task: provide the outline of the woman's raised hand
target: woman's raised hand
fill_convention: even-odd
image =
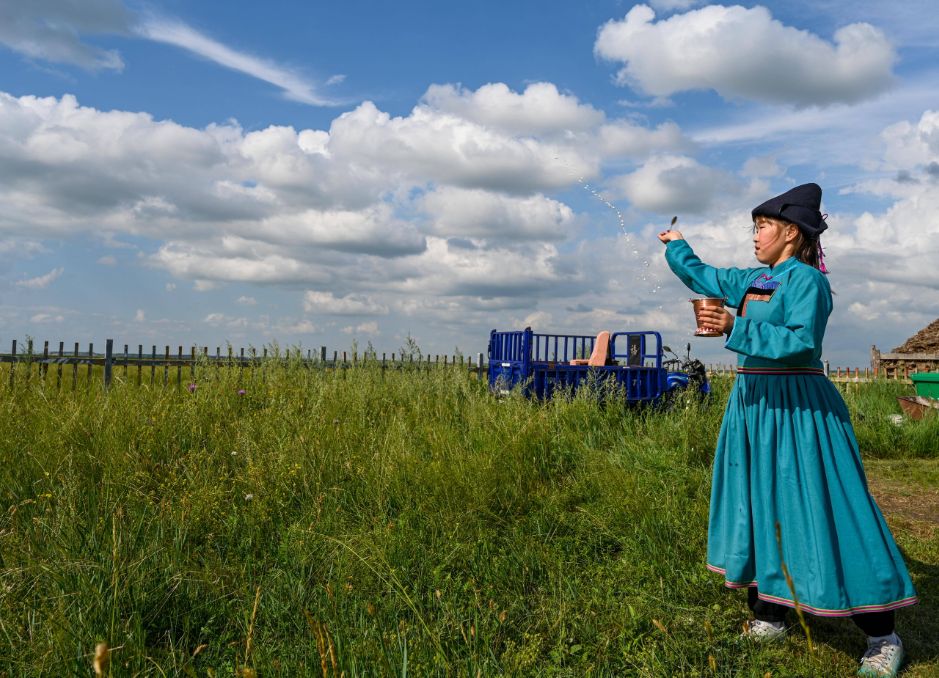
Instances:
[[[678,231],[674,230],[666,230],[668,231],[658,233],[658,236],[661,242],[666,243],[676,240],[683,240],[684,238],[682,234]]]

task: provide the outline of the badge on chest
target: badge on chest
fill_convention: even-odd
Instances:
[[[738,317],[745,317],[747,305],[750,301],[763,302],[769,302],[781,283],[764,274],[751,283],[737,312]]]

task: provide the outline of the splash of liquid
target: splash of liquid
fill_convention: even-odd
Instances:
[[[624,217],[618,208],[606,199],[603,195],[593,188],[580,176],[578,181],[584,189],[588,191],[616,213],[621,228],[625,235],[626,242],[628,246],[632,251],[634,260],[638,261],[640,258],[640,252],[633,241],[630,233],[626,227]],[[662,287],[658,283],[658,275],[653,271],[649,276],[653,279],[652,286],[653,284],[652,294],[656,293]],[[646,268],[650,267],[649,260],[644,260],[643,263]],[[638,276],[637,280],[646,281],[647,276]],[[677,220],[675,216],[670,224],[673,226]]]

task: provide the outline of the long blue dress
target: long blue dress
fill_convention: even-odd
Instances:
[[[870,494],[847,407],[836,388],[825,375],[820,357],[826,324],[832,309],[832,294],[825,275],[792,257],[772,268],[719,269],[703,264],[685,240],[676,240],[667,244],[666,260],[673,271],[693,291],[711,297],[726,297],[728,306],[740,309],[725,347],[739,354],[738,375],[729,397],[716,448],[708,534],[707,568],[724,576],[728,587],[757,586],[760,599],[789,606],[795,606],[781,568],[775,525],[780,522],[783,555],[802,608],[815,615],[840,616],[895,609],[918,602],[910,576],[882,514]]]

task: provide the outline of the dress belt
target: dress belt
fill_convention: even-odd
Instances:
[[[738,367],[737,374],[774,375],[815,375],[826,376],[825,370],[821,368],[798,366],[787,367]]]

